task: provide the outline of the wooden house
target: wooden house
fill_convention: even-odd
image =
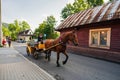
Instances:
[[[31,29],[27,29],[29,30],[26,30],[19,32],[18,36],[18,40],[30,41],[29,40],[29,39],[32,35],[33,37],[33,33]]]
[[[100,58],[108,60],[120,62],[120,0],[119,0],[99,6],[82,11],[79,12],[71,15],[66,18],[56,29],[57,30],[61,32],[61,34],[65,32],[73,30],[75,28],[77,28],[77,30],[76,32],[78,37],[79,45],[79,46],[68,45],[68,50],[69,52],[73,52],[79,54],[90,56],[98,58]]]

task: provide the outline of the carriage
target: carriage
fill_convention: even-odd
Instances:
[[[36,59],[38,59],[38,55],[44,52],[45,52],[45,44],[40,42],[36,43],[38,42],[30,43],[31,42],[27,43],[26,51],[28,56],[30,55],[34,55],[32,56]]]
[[[59,43],[49,47],[50,48],[47,48],[46,50],[45,45],[43,42],[31,42],[27,43],[26,51],[28,56],[30,55],[34,55],[32,56],[36,59],[38,59],[39,55],[42,53],[48,54],[47,53],[47,51],[50,50],[50,49],[55,47],[61,44],[62,43]]]

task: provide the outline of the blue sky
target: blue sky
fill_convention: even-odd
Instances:
[[[42,24],[42,21],[46,19],[47,16],[53,15],[56,19],[58,21],[57,24],[58,26],[60,23],[60,15],[61,11],[65,6],[67,3],[71,3],[75,0],[2,0],[2,22],[11,23],[15,22],[13,21],[17,19],[17,20],[22,21],[24,20],[28,22],[31,27],[32,31],[33,30],[38,27],[41,22]]]
[[[60,13],[64,6],[68,3],[70,3],[74,1],[75,0],[2,0],[2,22],[13,23],[15,19],[19,20],[20,21],[24,20],[28,22],[30,25],[32,29],[33,30],[38,27],[41,22],[46,19],[46,17],[51,15],[55,16],[55,17],[58,22],[57,24],[61,23],[60,22]]]

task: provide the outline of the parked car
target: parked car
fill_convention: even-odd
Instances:
[[[19,43],[25,43],[27,41],[20,39],[16,41]]]

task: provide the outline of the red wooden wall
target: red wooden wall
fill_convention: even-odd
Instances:
[[[79,45],[79,46],[84,47],[88,47],[89,41],[89,28],[82,28],[84,29],[79,29],[77,32],[78,39]]]
[[[89,47],[89,30],[92,29],[106,28],[111,28],[111,36],[110,45],[110,49],[104,49],[102,50],[107,50],[108,52],[108,50],[120,52],[120,25],[118,24],[110,25],[112,24],[109,25],[105,26],[107,25],[102,26],[102,25],[91,27],[84,28],[80,28],[77,32],[78,39],[79,45],[79,47],[90,48],[92,47]],[[71,30],[68,30],[70,29],[61,31],[61,33],[63,33]],[[95,49],[100,49],[101,50],[102,48],[101,49],[99,48],[95,48]]]
[[[120,20],[115,20],[117,21],[111,21],[99,23],[97,23],[94,25],[95,24],[90,24],[90,27],[89,25],[83,26],[77,26],[80,27],[77,31],[78,38],[79,44],[79,46],[75,47],[77,46],[74,46],[68,45],[67,50],[68,52],[77,53],[75,54],[80,54],[84,55],[91,56],[104,59],[110,60],[118,62],[120,62]],[[110,45],[110,49],[106,49],[98,48],[89,47],[89,30],[92,29],[98,29],[101,28],[111,28],[111,32]],[[68,29],[61,30],[60,32],[62,33],[73,30],[73,29],[68,28]]]
[[[119,51],[120,53],[120,25],[112,25],[111,28],[111,36],[110,49],[115,51]]]

